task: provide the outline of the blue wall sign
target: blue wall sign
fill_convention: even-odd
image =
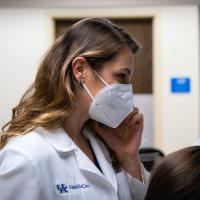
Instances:
[[[191,88],[190,87],[190,78],[182,77],[178,78],[171,78],[171,92],[174,93],[190,93]]]

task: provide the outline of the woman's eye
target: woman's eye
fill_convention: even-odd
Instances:
[[[117,76],[120,78],[126,78],[126,74],[118,74]]]
[[[127,77],[127,75],[123,73],[119,74],[117,74],[118,79],[123,80],[125,80]]]
[[[129,76],[128,75],[124,73],[119,73],[121,74],[116,74],[116,76],[117,80],[121,83],[125,83],[129,81]]]

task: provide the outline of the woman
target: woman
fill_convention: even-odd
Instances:
[[[110,199],[144,199],[148,176],[141,164],[138,153],[143,127],[143,117],[137,108],[133,108],[131,77],[132,76],[134,55],[140,46],[125,31],[104,18],[89,18],[80,21],[75,24],[61,37],[55,43],[50,49],[41,64],[32,87],[25,93],[17,107],[13,111],[13,118],[4,129],[1,137],[0,168],[0,186],[1,200],[8,200],[12,199],[19,200],[28,199],[41,200],[74,199]]]
[[[145,200],[167,200],[171,199],[176,200],[200,200],[200,147],[196,146],[197,147],[189,147],[178,151],[171,154],[167,156],[157,165],[155,169],[152,173],[152,176],[150,180],[149,186]]]

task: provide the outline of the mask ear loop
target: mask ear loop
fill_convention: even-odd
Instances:
[[[109,84],[100,76],[99,76],[97,72],[93,69],[94,72],[101,81],[107,86],[109,86]]]
[[[97,103],[95,99],[91,93],[88,89],[86,85],[85,85],[83,81],[81,81],[81,83],[86,91],[87,91],[88,94],[97,105]],[[99,76],[97,72],[93,69],[93,70],[96,75],[106,86],[110,87],[110,86],[104,79]]]
[[[88,94],[96,104],[98,104],[95,99],[92,95],[90,91],[88,89],[86,85],[82,82],[82,84],[84,88],[87,92]]]
[[[93,100],[95,100],[91,93],[83,82],[82,83],[82,84],[85,89],[89,95],[92,99]]]
[[[110,87],[110,85],[100,76],[99,76],[97,72],[93,69],[93,70],[96,75],[104,84],[110,88],[110,93],[112,91],[112,87]]]

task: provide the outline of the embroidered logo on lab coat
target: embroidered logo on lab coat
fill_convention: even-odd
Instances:
[[[70,185],[62,183],[61,184],[57,184],[56,187],[56,191],[60,194],[65,194],[70,192],[79,190],[83,190],[91,188],[92,187],[88,184],[68,184]]]

